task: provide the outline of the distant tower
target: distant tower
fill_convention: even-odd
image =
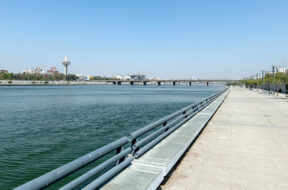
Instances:
[[[68,65],[70,65],[70,61],[69,61],[67,56],[65,56],[64,61],[62,63],[65,67],[65,73],[66,77],[68,73]]]

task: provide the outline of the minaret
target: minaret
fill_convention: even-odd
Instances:
[[[69,66],[71,62],[68,60],[68,56],[65,56],[64,61],[62,63],[65,67],[65,75],[67,78],[68,70],[68,64]]]

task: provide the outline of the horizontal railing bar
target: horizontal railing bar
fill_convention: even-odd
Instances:
[[[169,135],[170,134],[185,123],[187,121],[197,114],[198,113],[208,105],[210,104],[208,103],[205,104],[198,108],[198,110],[184,120],[182,121],[178,124],[171,128],[170,129],[170,130],[165,133],[162,134],[149,143],[147,144],[138,151],[134,153],[134,157],[137,158],[138,158],[154,146]],[[215,97],[217,97],[225,91],[226,91],[226,89],[221,92],[216,94]]]
[[[112,177],[114,176],[130,164],[134,159],[135,158],[131,156],[131,157],[126,158],[125,160],[118,165],[113,168],[92,182],[82,189],[83,190],[94,190],[101,186],[103,184]]]
[[[161,134],[164,133],[167,128],[169,128],[170,124],[169,126],[165,126],[165,127],[159,129],[153,133],[144,138],[137,142],[133,145],[133,149],[136,149],[144,144],[148,141]]]
[[[161,134],[166,131],[165,130],[170,128],[178,123],[182,120],[186,118],[187,116],[196,111],[197,111],[197,106],[196,109],[194,109],[188,113],[187,112],[184,116],[183,114],[180,118],[178,118],[174,121],[168,125],[164,127],[159,129],[153,133],[137,142],[133,145],[133,149],[136,149],[144,144],[148,141],[152,139],[156,136]]]
[[[35,190],[42,189],[51,185],[59,180],[76,171],[103,156],[119,147],[120,147],[128,142],[128,138],[127,137],[123,137],[119,139],[94,151],[91,152],[75,160],[64,165],[45,174],[20,186],[14,189],[17,190]]]
[[[94,176],[98,173],[102,171],[102,170],[106,168],[120,159],[124,157],[128,154],[132,152],[132,148],[130,147],[122,151],[118,154],[109,159],[101,164],[85,173],[72,181],[59,189],[60,190],[70,190],[80,185],[84,182],[88,180],[90,178]]]
[[[190,105],[184,108],[169,115],[163,118],[148,125],[138,130],[131,133],[130,136],[131,136],[133,140],[134,139],[142,135],[158,126],[162,124],[179,115],[183,113],[183,112],[196,106],[198,104],[194,104]]]
[[[190,105],[165,117],[146,126],[138,130],[133,132],[130,134],[130,138],[135,139],[140,136],[155,128],[164,123],[175,117],[188,110],[200,104],[203,104],[203,101],[201,101],[201,102]],[[213,95],[212,96],[213,98],[218,96],[221,92],[221,95],[224,91],[228,90],[226,89]]]
[[[158,135],[159,135],[166,131],[165,130],[170,128],[178,123],[185,118],[186,115],[187,117],[187,114],[186,114],[182,116],[176,120],[164,127],[157,130],[153,133],[144,138],[137,142],[133,145],[133,149],[135,149],[141,146]]]

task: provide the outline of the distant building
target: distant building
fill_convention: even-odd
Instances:
[[[145,75],[137,74],[133,75],[124,75],[126,76],[118,75],[117,75],[112,78],[115,78],[119,80],[145,80],[146,79]]]
[[[278,70],[278,72],[285,73],[287,73],[288,71],[288,69],[284,67],[279,67]]]
[[[80,79],[78,80],[83,80],[87,81],[92,79],[94,77],[92,75],[86,74],[76,74],[76,76]]]
[[[37,74],[42,74],[42,69],[40,67],[36,67],[35,72]]]
[[[24,70],[23,71],[23,75],[24,73],[31,74],[35,73],[36,72],[32,69],[26,69]]]
[[[58,73],[59,73],[59,72],[56,67],[51,67],[51,69],[46,72],[52,75]]]
[[[141,74],[137,74],[133,75],[130,75],[132,81],[133,80],[145,80],[146,78],[146,76]]]
[[[156,76],[149,78],[149,80],[161,80],[161,78]]]
[[[0,70],[0,73],[8,73],[8,70]]]
[[[131,77],[128,75],[123,76],[119,75],[116,75],[115,78],[121,80],[131,80]]]
[[[124,78],[122,79],[127,80],[131,80],[131,77],[127,75],[122,77]]]
[[[23,73],[34,74],[43,74],[46,72],[42,71],[43,70],[39,67],[36,67],[36,69],[27,69],[23,71]]]
[[[124,78],[120,75],[116,75],[115,78],[118,79],[122,80]],[[114,78],[114,77],[113,76],[113,78]]]

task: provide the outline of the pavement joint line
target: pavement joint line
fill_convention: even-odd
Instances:
[[[165,168],[165,164],[162,165],[160,164],[149,162],[148,162],[137,160],[136,159],[132,162],[136,162],[135,163],[144,165],[149,166],[155,166],[159,168]]]
[[[204,112],[202,113],[202,112],[197,114],[202,115],[211,115],[211,113]]]

